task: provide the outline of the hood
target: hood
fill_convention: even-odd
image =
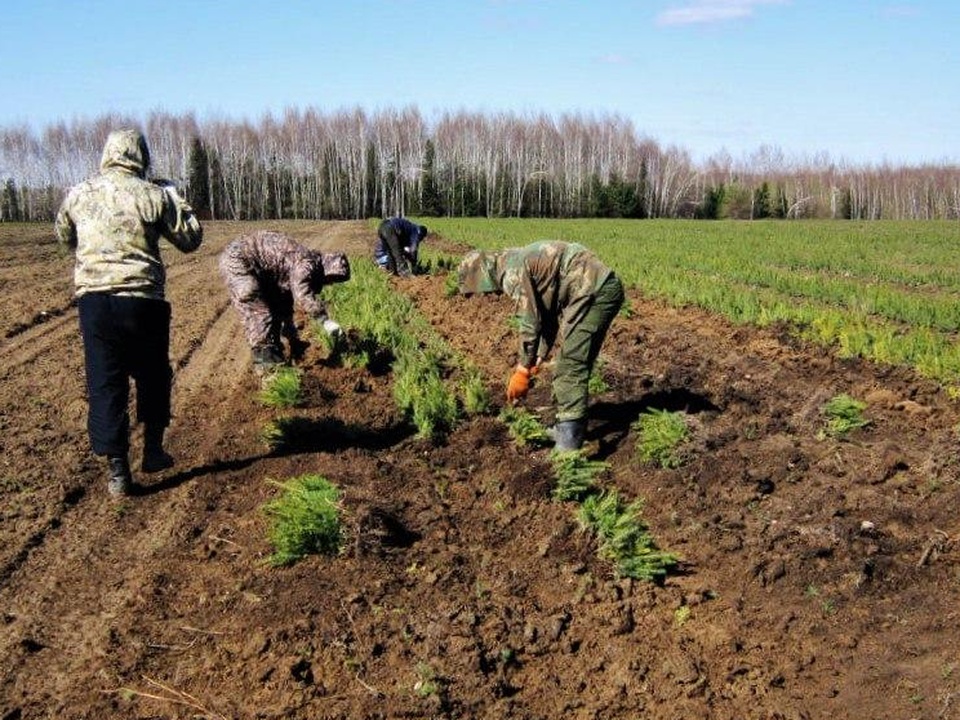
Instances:
[[[322,276],[322,283],[327,284],[344,282],[349,280],[351,273],[348,259],[344,253],[337,252],[333,253],[326,253],[313,251],[313,260],[317,268],[323,271],[317,275]]]
[[[499,254],[482,251],[472,251],[465,255],[458,269],[458,286],[461,293],[467,295],[479,293],[502,292],[501,280],[502,271],[498,266]]]
[[[101,171],[116,168],[122,168],[142,178],[145,177],[150,164],[150,156],[146,141],[142,133],[131,129],[111,131],[106,141],[101,158],[100,167]]]

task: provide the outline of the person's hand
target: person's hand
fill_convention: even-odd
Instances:
[[[323,321],[322,326],[325,332],[335,341],[339,341],[343,333],[341,326],[333,320],[328,318]]]
[[[507,391],[507,397],[508,401],[513,402],[525,397],[528,393],[529,387],[530,370],[524,366],[518,365],[514,371],[509,381]]]
[[[175,201],[183,202],[183,198],[179,195],[176,184],[172,181],[164,179],[160,179],[153,182],[160,187]]]

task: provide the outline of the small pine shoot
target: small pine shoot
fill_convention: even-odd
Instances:
[[[262,387],[259,395],[261,403],[267,406],[281,408],[288,408],[297,405],[301,400],[301,375],[298,369],[290,367],[281,367],[267,375],[263,380]]]
[[[500,418],[507,426],[510,434],[519,446],[544,446],[549,443],[550,439],[544,427],[534,415],[522,407],[506,406],[501,411]]]
[[[600,555],[613,562],[620,576],[649,581],[661,578],[677,564],[677,557],[671,553],[659,550],[654,540],[641,520],[642,502],[638,500],[624,507],[615,489],[598,494],[591,495],[585,499],[580,508],[580,521],[583,526],[595,532],[600,543]]]
[[[465,376],[460,386],[463,408],[467,415],[481,415],[489,412],[491,405],[490,395],[484,383],[480,373],[475,367],[466,371]]]
[[[651,408],[641,414],[631,427],[639,433],[636,448],[638,456],[642,461],[654,463],[664,468],[675,468],[680,466],[682,461],[677,448],[689,437],[689,430],[683,413]]]
[[[289,431],[293,419],[289,417],[282,416],[271,420],[262,427],[260,433],[260,439],[266,445],[270,452],[277,452],[283,449],[289,441]]]
[[[263,506],[263,510],[271,519],[269,538],[274,550],[268,561],[275,566],[283,566],[293,564],[308,554],[334,554],[338,552],[341,544],[341,526],[338,488],[320,475],[307,474],[282,482],[270,481],[283,491],[280,495]]]
[[[821,430],[820,435],[821,440],[825,437],[841,438],[853,430],[869,425],[871,421],[862,415],[867,406],[865,402],[857,400],[846,394],[840,394],[829,400],[822,408],[823,413],[827,419],[826,426]]]
[[[567,451],[552,451],[551,458],[556,481],[552,494],[553,498],[558,501],[582,501],[586,496],[595,491],[595,479],[609,467],[608,463],[589,460],[582,450],[569,450]]]

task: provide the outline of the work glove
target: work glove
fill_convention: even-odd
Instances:
[[[333,340],[338,342],[342,337],[343,332],[341,326],[333,320],[329,318],[323,321],[322,326],[324,330]]]
[[[519,364],[515,369],[509,381],[507,391],[507,397],[508,401],[513,402],[525,397],[528,393],[529,387],[530,370]]]

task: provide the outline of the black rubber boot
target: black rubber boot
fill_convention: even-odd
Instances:
[[[252,348],[254,370],[257,375],[262,378],[267,376],[281,365],[284,359],[282,352],[274,346],[270,345],[263,345]]]
[[[555,444],[555,450],[559,451],[580,450],[583,444],[586,424],[584,419],[559,422],[555,424],[552,434]]]
[[[174,466],[176,460],[163,448],[163,440],[165,428],[146,426],[144,433],[144,444],[141,470],[146,473],[156,473]]]
[[[110,456],[108,459],[109,468],[108,491],[112,496],[123,496],[132,494],[134,485],[128,460],[126,456]]]

